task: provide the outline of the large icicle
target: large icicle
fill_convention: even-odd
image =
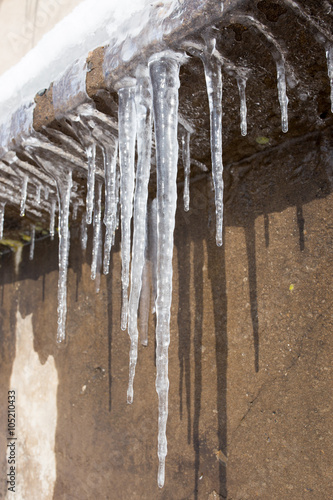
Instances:
[[[133,207],[134,177],[135,144],[136,132],[135,85],[134,80],[125,83],[131,86],[125,86],[118,91],[119,100],[118,113],[120,170],[121,177],[120,184],[121,220],[121,231],[122,287],[122,301],[121,324],[121,329],[125,330],[127,325],[128,309],[128,294],[131,244],[131,223]]]
[[[116,228],[116,214],[117,210],[116,193],[116,172],[118,148],[118,143],[117,141],[112,155],[110,148],[103,149],[105,180],[105,201],[104,222],[106,229],[105,235],[104,250],[103,271],[104,275],[109,273],[109,267],[111,247],[114,242],[114,235]]]
[[[87,186],[86,209],[87,224],[92,224],[92,218],[94,202],[95,180],[96,158],[96,145],[97,144],[93,143],[86,148],[86,152],[88,161],[88,171]]]
[[[4,239],[3,238],[4,219],[5,209],[6,202],[0,202],[0,240]]]
[[[22,218],[25,214],[25,208],[27,195],[28,177],[26,174],[23,178],[22,183],[21,199],[20,204],[20,215]]]
[[[189,212],[190,198],[190,166],[191,162],[190,157],[190,133],[185,130],[182,136],[182,157],[184,169],[184,194],[183,192],[184,210]]]
[[[240,100],[240,112],[241,124],[240,122],[241,133],[242,137],[247,135],[247,115],[246,94],[246,78],[241,77],[237,77],[237,83],[239,92]]]
[[[31,227],[31,239],[30,244],[29,259],[31,262],[34,258],[35,240],[35,226],[34,223]]]
[[[95,200],[94,219],[93,249],[92,252],[91,277],[92,281],[96,279],[97,273],[99,273],[98,267],[102,241],[101,220],[101,204],[102,182],[97,180],[97,188],[96,186],[97,195]]]
[[[167,453],[166,427],[168,414],[168,392],[169,388],[168,371],[168,349],[170,341],[170,311],[172,296],[172,269],[173,241],[177,195],[177,187],[176,183],[177,175],[178,149],[177,132],[178,116],[178,99],[180,54],[165,52],[156,55],[151,61],[149,66],[152,85],[156,148],[158,217],[157,242],[157,278],[156,327],[156,388],[159,400],[158,449],[159,466],[158,475],[158,486],[162,489],[165,479],[165,460]]]
[[[221,63],[214,57],[207,54],[203,59],[204,65],[206,84],[208,96],[210,113],[210,138],[211,146],[212,172],[215,194],[216,228],[216,245],[222,246],[223,220],[223,173],[222,150],[222,84]]]
[[[58,292],[58,321],[57,340],[58,344],[64,344],[66,340],[65,325],[66,327],[67,301],[67,279],[68,261],[70,238],[68,221],[69,223],[69,212],[72,183],[72,172],[69,168],[64,174],[62,180],[58,179],[59,207],[59,269]]]
[[[133,384],[137,359],[138,345],[138,309],[142,283],[142,275],[145,259],[146,226],[148,191],[148,185],[150,174],[151,146],[151,105],[150,84],[147,71],[139,70],[137,77],[136,96],[135,96],[137,119],[137,152],[138,156],[135,193],[134,202],[134,224],[131,272],[131,286],[128,315],[128,331],[131,341],[130,350],[129,373],[129,381],[127,393],[127,403],[133,403]]]
[[[326,49],[327,64],[328,70],[328,76],[330,80],[331,94],[330,92],[331,104],[331,111],[333,114],[333,44],[329,44]]]

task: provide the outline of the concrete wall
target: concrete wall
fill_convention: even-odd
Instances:
[[[0,0],[0,75],[12,66],[16,64],[30,49],[34,47],[44,34],[48,32],[57,23],[74,9],[82,0]]]

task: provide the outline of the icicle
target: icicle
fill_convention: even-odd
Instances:
[[[121,180],[120,182],[121,177],[120,172],[120,166],[117,170],[116,175],[116,208],[117,206],[116,215],[116,230],[120,229],[119,228],[120,208],[120,188]],[[112,244],[114,244],[115,232],[114,235]]]
[[[78,211],[79,204],[78,201],[76,201],[73,203],[73,207],[72,216],[73,220],[76,220],[77,219]]]
[[[0,240],[4,239],[3,238],[4,218],[5,208],[6,203],[4,202],[0,202]]]
[[[140,299],[139,306],[139,329],[141,341],[141,345],[148,346],[148,326],[149,318],[150,296],[151,291],[150,286],[151,266],[150,262],[146,259],[144,265],[142,273],[142,283]]]
[[[170,311],[172,295],[172,272],[173,238],[177,197],[177,173],[178,151],[177,130],[178,120],[177,115],[178,109],[179,67],[179,54],[163,53],[154,57],[149,66],[153,93],[153,105],[156,143],[158,228],[157,233],[157,281],[156,324],[156,388],[159,400],[158,449],[159,466],[158,475],[158,486],[162,489],[165,479],[165,460],[167,453],[166,427],[168,414],[168,391],[169,387],[168,372],[168,349],[170,341]]]
[[[237,78],[237,83],[239,92],[240,100],[240,110],[241,124],[240,122],[241,133],[242,137],[247,135],[247,115],[246,94],[246,78],[238,77]]]
[[[104,247],[103,274],[108,274],[109,270],[110,254],[112,245],[114,242],[114,236],[116,228],[117,199],[116,192],[116,172],[118,148],[118,140],[112,155],[110,150],[107,147],[103,152],[104,161],[105,181],[105,200],[104,223],[106,227]]]
[[[148,224],[148,256],[151,263],[152,289],[152,313],[155,314],[156,310],[157,286],[157,198],[152,200],[150,206]]]
[[[86,151],[88,162],[88,170],[87,187],[86,208],[87,224],[92,224],[92,219],[94,200],[95,181],[96,155],[96,144],[94,143],[87,147]]]
[[[129,302],[128,319],[128,332],[131,340],[129,370],[129,383],[127,393],[127,403],[133,403],[133,384],[137,359],[138,343],[138,320],[137,316],[142,283],[142,274],[145,258],[146,226],[148,191],[148,185],[150,174],[151,144],[151,99],[148,72],[146,77],[144,73],[138,73],[135,99],[137,118],[137,152],[138,156],[135,193],[134,200],[134,210],[132,258],[131,277],[131,289]]]
[[[328,76],[330,80],[331,91],[330,95],[331,103],[331,111],[333,114],[333,44],[329,44],[327,47],[326,52],[328,71]]]
[[[58,292],[58,321],[57,342],[63,345],[66,341],[65,325],[66,327],[67,301],[67,279],[68,261],[70,238],[68,221],[69,223],[69,212],[72,182],[72,171],[69,169],[63,179],[58,181],[59,201],[60,210],[59,225],[59,269]]]
[[[136,132],[135,101],[135,86],[121,88],[118,92],[119,100],[118,114],[120,170],[121,174],[120,185],[121,219],[121,248],[122,270],[122,300],[121,329],[125,330],[127,325],[128,307],[128,294],[131,241],[131,223],[133,207],[134,175],[135,144]]]
[[[190,182],[190,133],[186,130],[182,136],[182,157],[184,169],[184,194],[183,192],[184,210],[189,212],[190,196],[190,188],[189,184]]]
[[[23,178],[22,185],[21,197],[20,208],[20,215],[22,218],[25,214],[25,209],[27,194],[28,177],[26,174]]]
[[[44,197],[46,201],[48,200],[50,191],[49,186],[45,185],[47,186],[44,186]]]
[[[87,229],[86,217],[85,214],[82,218],[80,228],[81,246],[82,250],[86,250],[87,246],[87,242],[88,238]]]
[[[40,205],[41,201],[41,186],[42,185],[38,184],[36,186],[36,201],[37,205]]]
[[[35,225],[32,225],[31,230],[31,240],[30,245],[29,260],[32,261],[34,257],[35,241]]]
[[[99,273],[98,264],[98,260],[99,254],[101,247],[102,242],[101,221],[101,204],[102,182],[97,180],[97,196],[95,201],[94,218],[94,225],[93,245],[92,256],[91,275],[91,279],[94,280],[96,279],[96,275]]]
[[[139,329],[141,341],[141,345],[148,346],[148,331],[149,313],[150,303],[151,285],[150,287],[151,280],[152,268],[152,264],[149,259],[149,242],[148,237],[149,225],[149,221],[151,214],[151,208],[149,203],[149,208],[147,211],[146,219],[145,242],[145,260],[143,269],[142,274],[142,282],[139,306]]]
[[[215,194],[216,228],[216,245],[222,246],[223,218],[223,173],[222,150],[222,83],[221,64],[213,57],[207,56],[203,58],[207,91],[208,95],[210,112],[210,136],[212,164],[212,172]]]
[[[287,109],[288,103],[288,98],[286,92],[285,64],[282,56],[280,54],[280,57],[276,59],[277,76],[277,80],[278,96],[280,104],[281,110],[281,122],[282,130],[284,133],[288,132],[288,113]]]
[[[50,220],[50,226],[49,230],[51,238],[52,242],[54,238],[55,217],[56,207],[56,200],[54,199],[53,198],[51,203]]]

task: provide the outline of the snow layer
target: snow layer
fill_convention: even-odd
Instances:
[[[16,65],[3,74],[0,79],[0,121],[6,121],[6,116],[10,114],[24,102],[30,100],[40,90],[46,88],[70,65],[80,58],[88,55],[90,51],[106,43],[112,38],[116,38],[120,41],[125,40],[128,35],[139,33],[142,28],[137,22],[138,18],[136,14],[145,10],[149,12],[155,5],[160,4],[159,0],[111,0],[85,0],[41,39],[39,43]],[[164,11],[166,16],[178,4],[178,0],[169,0],[164,2]],[[143,21],[147,16],[141,16]]]

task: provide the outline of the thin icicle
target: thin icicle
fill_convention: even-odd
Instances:
[[[239,92],[240,100],[240,113],[241,123],[240,121],[241,135],[246,137],[247,133],[247,114],[246,93],[246,78],[238,77],[237,78],[237,83]]]
[[[85,213],[81,221],[80,230],[81,246],[82,250],[86,250],[87,246],[88,235],[87,230],[87,225]]]
[[[39,205],[40,205],[41,201],[41,186],[42,185],[38,184],[36,186],[36,204]]]
[[[22,183],[21,199],[20,204],[20,215],[22,218],[25,214],[25,208],[27,195],[28,177],[26,174],[23,178]]]
[[[188,131],[184,131],[184,133],[182,136],[182,157],[184,169],[184,194],[183,192],[184,210],[189,212],[190,198],[190,166],[191,162],[190,157],[190,134]]]
[[[44,186],[44,199],[47,201],[49,197],[50,190],[49,186],[45,185],[47,186]]]
[[[0,202],[0,240],[4,239],[3,238],[3,235],[4,221],[5,207],[6,203],[4,202]]]
[[[129,301],[128,320],[128,332],[131,340],[129,360],[129,381],[127,393],[127,403],[133,403],[133,384],[137,360],[138,344],[138,309],[141,291],[142,281],[142,275],[145,258],[146,226],[148,191],[148,185],[150,174],[151,146],[152,125],[151,122],[151,103],[150,86],[148,76],[143,72],[137,74],[136,96],[135,96],[137,119],[137,152],[138,156],[135,193],[134,200],[134,210],[132,258],[131,277],[131,288]]]
[[[277,80],[278,96],[280,104],[281,112],[281,122],[282,130],[284,133],[288,132],[288,109],[287,111],[288,103],[288,99],[286,91],[286,87],[285,66],[284,59],[282,56],[276,59],[277,76]]]
[[[56,200],[54,199],[53,198],[51,203],[50,220],[50,226],[49,230],[51,238],[52,242],[53,241],[55,232],[55,220],[56,204]]]
[[[156,386],[159,402],[158,441],[158,456],[159,460],[158,479],[158,486],[162,488],[165,481],[165,462],[167,451],[166,427],[168,414],[168,392],[169,388],[168,371],[168,349],[170,341],[170,311],[172,295],[172,271],[173,239],[177,198],[177,184],[178,140],[177,142],[179,71],[179,54],[173,54],[168,52],[156,55],[149,66],[152,85],[156,148],[157,180],[157,209],[158,213],[157,226],[157,284],[156,321]]]
[[[86,152],[88,161],[88,171],[87,186],[86,209],[87,224],[92,224],[92,218],[94,202],[95,180],[96,158],[96,144],[94,143],[86,148]]]
[[[118,141],[117,141],[113,152],[111,155],[111,150],[108,148],[103,149],[105,180],[105,200],[104,223],[106,227],[104,247],[103,274],[109,274],[109,267],[111,247],[114,242],[114,236],[116,228],[117,199],[116,192],[116,174],[118,147]]]
[[[79,203],[80,202],[76,201],[73,203],[72,210],[72,216],[73,220],[76,220],[77,219]]]
[[[131,223],[133,207],[134,177],[135,142],[136,132],[135,86],[121,88],[118,92],[119,100],[118,112],[119,142],[120,172],[121,172],[120,187],[121,217],[121,248],[122,270],[121,276],[122,282],[122,301],[121,324],[121,329],[125,330],[127,325],[128,313],[128,295],[131,241]]]
[[[331,111],[333,114],[333,44],[329,44],[326,49],[327,64],[328,70],[328,76],[330,80],[330,84],[331,90],[330,94],[331,104]]]
[[[210,111],[210,138],[211,146],[212,172],[215,194],[216,228],[216,245],[221,246],[223,241],[222,237],[223,229],[223,173],[222,150],[222,83],[221,64],[215,57],[206,55],[203,60],[204,64],[205,75]]]
[[[30,244],[29,259],[31,262],[34,258],[35,240],[35,225],[32,225],[31,228],[31,239]]]
[[[70,240],[69,227],[69,213],[71,193],[72,183],[72,171],[68,170],[63,179],[58,181],[59,203],[60,210],[59,225],[59,269],[58,292],[58,319],[57,342],[59,344],[65,344],[66,340],[66,335],[65,331],[67,310],[67,280],[68,260]]]
[[[101,248],[102,241],[101,220],[101,208],[102,186],[102,182],[98,180],[97,185],[97,195],[95,200],[94,217],[94,222],[93,226],[94,230],[93,239],[92,262],[91,269],[91,279],[95,281],[97,274],[99,274],[100,269],[98,268],[99,260],[99,255]]]

